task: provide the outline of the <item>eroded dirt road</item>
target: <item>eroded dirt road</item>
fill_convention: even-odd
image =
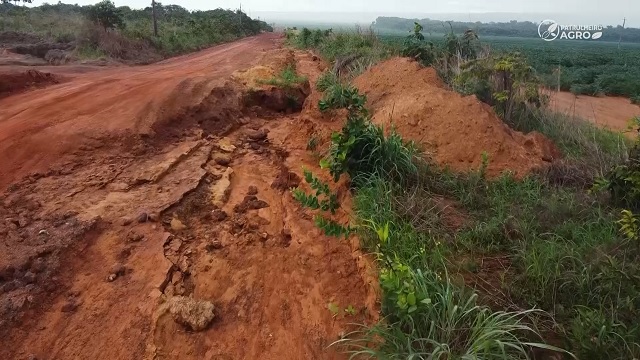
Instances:
[[[317,169],[318,158],[305,149],[310,136],[328,139],[330,126],[292,112],[277,113],[246,102],[247,87],[236,73],[259,65],[275,73],[290,61],[313,83],[322,66],[309,55],[280,49],[278,36],[267,34],[149,66],[103,70],[71,75],[64,83],[3,98],[0,102],[0,279],[0,359],[328,359],[344,357],[328,345],[353,328],[347,324],[376,320],[376,275],[354,241],[327,238],[313,225],[312,213],[299,207],[288,191],[301,183],[302,168]],[[162,305],[179,295],[213,303],[216,317],[204,331],[196,332],[174,321],[175,314]],[[326,308],[329,303],[357,308],[357,315],[334,315]],[[332,185],[347,210],[350,199],[344,183]],[[346,223],[350,215],[341,209],[335,218]]]

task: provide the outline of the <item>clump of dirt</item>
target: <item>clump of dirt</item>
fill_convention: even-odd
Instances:
[[[214,310],[214,306],[211,302],[202,300],[197,300],[190,297],[176,296],[169,299],[167,303],[168,310],[176,322],[194,331],[201,331],[207,328],[215,316]]]
[[[61,79],[53,74],[45,73],[35,70],[28,70],[28,71],[17,73],[3,74],[0,77],[0,98],[2,98],[18,92],[32,88],[43,87],[48,85],[60,83]]]
[[[540,134],[534,133],[525,135],[511,129],[499,119],[489,106],[481,102],[474,96],[463,96],[446,88],[433,68],[421,68],[417,62],[404,58],[394,58],[377,65],[354,80],[354,85],[368,97],[368,103],[374,112],[373,121],[387,129],[394,127],[405,139],[414,141],[433,157],[438,164],[449,167],[456,171],[466,171],[479,168],[482,163],[482,153],[487,152],[489,160],[487,174],[492,177],[498,176],[505,171],[510,171],[517,177],[522,177],[536,169],[540,168],[559,156],[559,152],[551,141]]]

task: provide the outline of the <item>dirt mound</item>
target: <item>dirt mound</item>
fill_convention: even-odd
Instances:
[[[43,87],[47,85],[56,84],[62,80],[58,77],[49,73],[45,73],[35,70],[29,70],[24,72],[12,74],[3,74],[0,77],[0,98],[5,97],[10,95],[30,88]]]
[[[489,157],[488,176],[497,176],[505,171],[511,171],[519,178],[551,161],[559,155],[553,144],[543,136],[535,133],[524,135],[511,129],[500,120],[489,106],[481,102],[474,96],[463,96],[446,88],[433,68],[421,68],[418,63],[406,58],[394,58],[377,65],[354,80],[354,84],[367,96],[374,115],[373,121],[389,129],[393,126],[407,139],[415,141],[431,154],[436,162],[457,171],[465,171],[479,168],[482,161],[482,153],[486,152]]]

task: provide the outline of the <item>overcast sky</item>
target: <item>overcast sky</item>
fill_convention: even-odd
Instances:
[[[535,14],[562,14],[565,21],[573,19],[576,24],[586,21],[590,22],[597,21],[605,24],[614,23],[621,23],[623,17],[627,17],[628,23],[634,26],[640,25],[640,0],[440,0],[436,1],[412,0],[241,0],[220,0],[216,1],[206,0],[174,1],[166,0],[161,2],[165,4],[175,3],[189,9],[238,8],[242,2],[242,7],[250,13],[277,12],[299,12],[310,13],[343,12],[352,13],[358,20],[366,13],[367,18],[398,13],[405,15],[415,14],[416,18],[439,13],[453,13],[470,14],[473,19],[473,14],[502,12],[507,13],[532,14],[534,18],[529,20],[536,20]],[[126,5],[139,8],[147,6],[152,0],[114,0],[117,6]],[[83,4],[93,4],[97,0],[68,0],[63,2]],[[305,13],[305,17],[314,15]]]

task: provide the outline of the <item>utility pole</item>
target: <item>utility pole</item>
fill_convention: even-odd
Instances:
[[[155,0],[152,0],[152,13],[154,32],[154,36],[157,37],[158,37],[158,27],[157,22],[156,5]]]
[[[620,35],[618,46],[618,50],[620,50],[622,38],[622,33],[624,30],[626,23],[626,16],[623,20],[623,23]]]

